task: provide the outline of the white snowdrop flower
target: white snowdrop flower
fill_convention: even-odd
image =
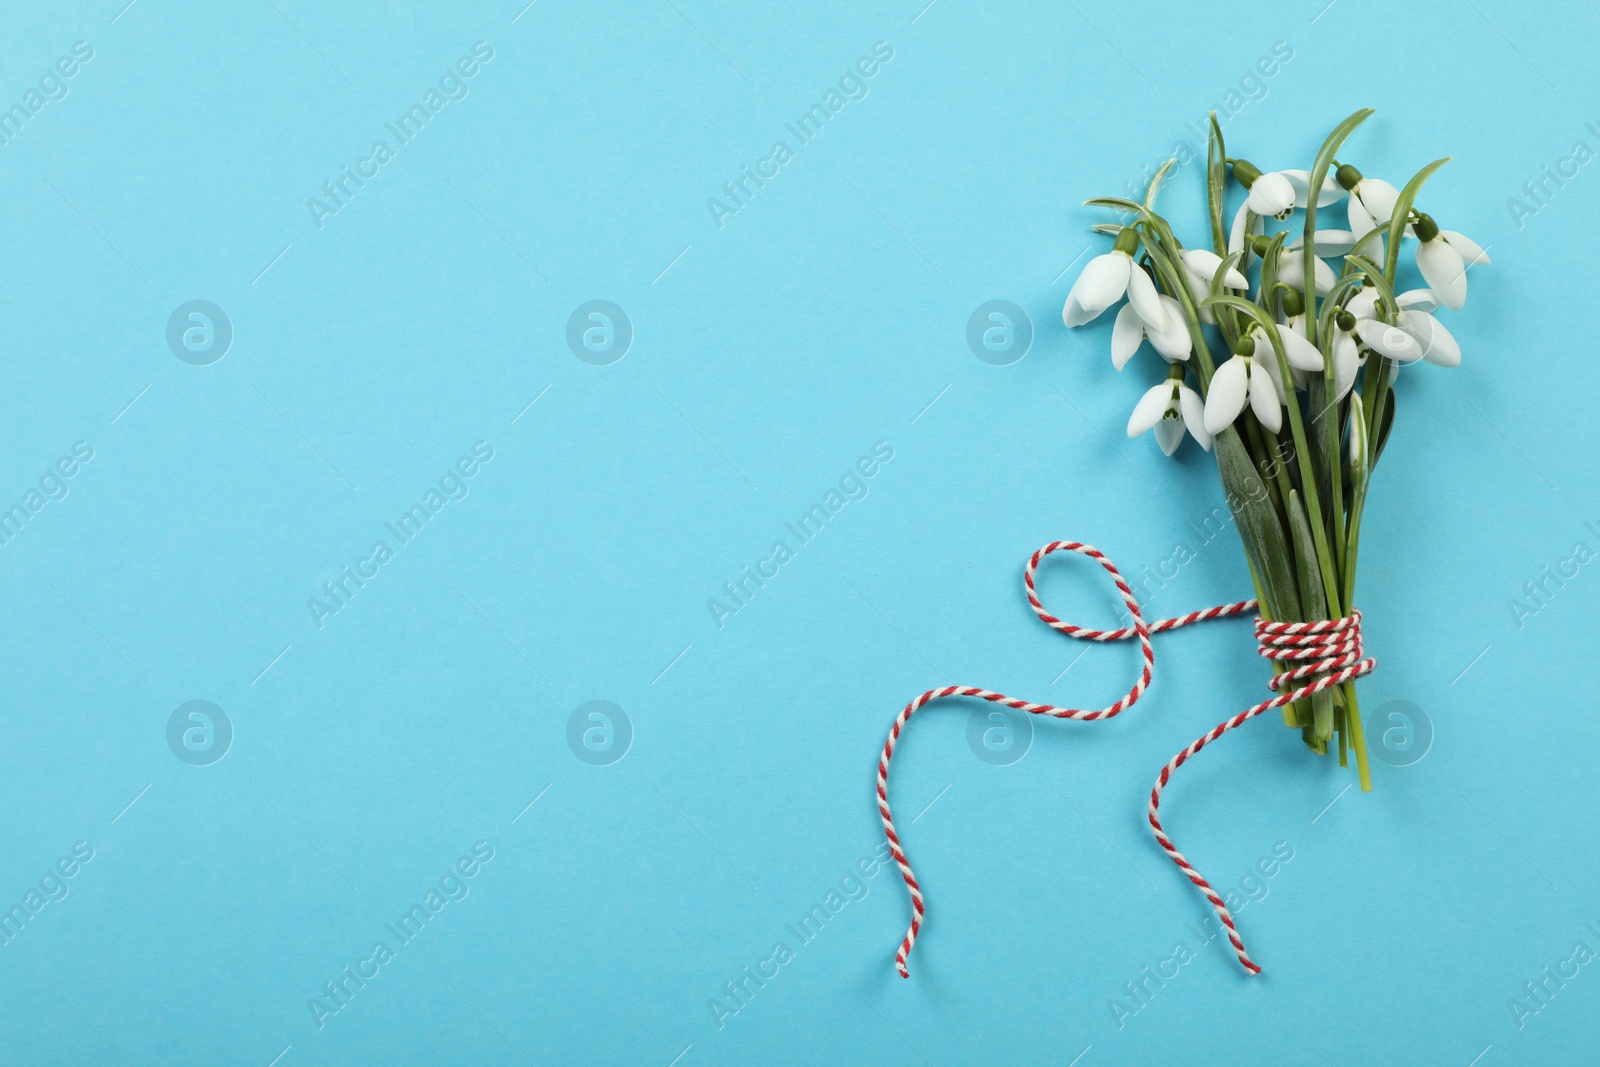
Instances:
[[[1230,254],[1238,252],[1246,247],[1245,220],[1252,215],[1251,206],[1247,203],[1240,207],[1236,214],[1231,227],[1228,248]],[[1253,238],[1264,233],[1264,221],[1259,214],[1255,214],[1249,236]]]
[[[1440,230],[1430,215],[1419,214],[1414,228],[1419,241],[1416,256],[1417,266],[1437,299],[1444,306],[1456,311],[1464,305],[1467,288],[1466,269],[1469,264],[1486,264],[1490,262],[1484,250],[1469,238],[1457,232]]]
[[[1280,255],[1278,262],[1278,277],[1281,282],[1298,289],[1304,289],[1304,255],[1302,251],[1291,255],[1287,254]],[[1323,297],[1331,291],[1337,282],[1337,275],[1329,264],[1319,256],[1313,255],[1315,294]]]
[[[1337,183],[1350,194],[1347,207],[1350,229],[1359,238],[1379,226],[1386,226],[1392,218],[1400,193],[1392,184],[1380,179],[1364,177],[1354,166],[1342,165],[1335,171]]]
[[[1360,289],[1348,299],[1344,309],[1354,315],[1358,320],[1375,318],[1377,312],[1378,290],[1374,287],[1369,285]]]
[[[1147,391],[1136,405],[1127,426],[1128,437],[1135,437],[1153,428],[1159,445],[1166,455],[1172,456],[1180,444],[1186,430],[1208,452],[1211,446],[1211,436],[1205,424],[1205,410],[1201,399],[1184,381],[1182,368],[1174,364],[1169,373],[1168,379]]]
[[[1259,216],[1270,216],[1281,219],[1286,218],[1296,206],[1294,185],[1288,176],[1280,172],[1264,173],[1246,160],[1236,159],[1232,164],[1234,177],[1248,190],[1246,206]]]
[[[1341,311],[1335,317],[1334,336],[1331,343],[1331,359],[1334,368],[1335,388],[1335,400],[1341,400],[1350,393],[1364,365],[1365,355],[1354,333],[1358,323],[1356,317],[1347,311]]]
[[[1289,328],[1280,328],[1279,335],[1296,389],[1304,386],[1306,372],[1321,373],[1324,365],[1320,351],[1302,335]],[[1276,353],[1269,339],[1260,332],[1252,332],[1254,348],[1252,356],[1256,364],[1264,368],[1271,378],[1283,405],[1288,405],[1290,395],[1282,376]]]
[[[1396,302],[1399,307],[1431,313],[1443,306],[1430,289],[1413,289],[1397,295]]]
[[[1148,338],[1154,348],[1168,361],[1186,361],[1192,352],[1192,340],[1186,327],[1181,307],[1175,298],[1162,294],[1158,294],[1164,313],[1163,318],[1164,328],[1156,328],[1145,322],[1131,303],[1125,306],[1119,311],[1113,327],[1111,356],[1115,368],[1120,371],[1137,350],[1141,342]]]
[[[1397,326],[1412,337],[1421,348],[1421,358],[1438,366],[1451,367],[1459,365],[1462,357],[1458,343],[1438,319],[1426,311],[1401,306],[1397,316]]]
[[[1222,262],[1222,258],[1213,252],[1201,249],[1184,249],[1180,255],[1186,272],[1202,282],[1208,297],[1213,279]],[[1224,278],[1224,286],[1244,290],[1249,288],[1249,280],[1235,267],[1230,267]]]
[[[1417,338],[1399,326],[1385,323],[1377,319],[1362,319],[1357,322],[1355,332],[1360,341],[1369,349],[1398,362],[1411,362],[1423,358],[1423,349]]]
[[[1285,170],[1280,173],[1288,179],[1294,191],[1296,208],[1304,209],[1308,207],[1311,176],[1310,171],[1300,170]],[[1318,206],[1336,202],[1345,196],[1345,190],[1338,185],[1335,175],[1326,173],[1318,197]],[[1320,244],[1323,232],[1318,231],[1318,239]]]
[[[1165,312],[1158,298],[1159,294],[1149,275],[1134,262],[1133,255],[1138,243],[1137,231],[1126,227],[1118,236],[1112,251],[1095,257],[1088,263],[1070,291],[1063,312],[1063,320],[1068,327],[1082,325],[1097,318],[1101,313],[1125,296],[1145,322],[1162,322]]]
[[[1212,377],[1205,402],[1204,423],[1206,430],[1214,436],[1230,426],[1248,404],[1263,426],[1275,433],[1281,428],[1283,405],[1272,375],[1261,361],[1254,359],[1255,343],[1251,338],[1243,337],[1235,343],[1233,356],[1216,369]]]

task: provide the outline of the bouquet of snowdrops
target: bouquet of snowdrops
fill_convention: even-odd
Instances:
[[[1167,365],[1167,376],[1137,401],[1126,430],[1131,437],[1152,429],[1162,450],[1171,456],[1187,435],[1216,456],[1220,477],[1243,542],[1263,619],[1290,622],[1342,619],[1353,612],[1360,526],[1371,475],[1394,425],[1399,371],[1421,361],[1448,367],[1460,363],[1461,349],[1433,312],[1464,305],[1467,266],[1490,262],[1481,247],[1415,207],[1422,184],[1447,160],[1429,163],[1400,190],[1338,158],[1344,141],[1373,111],[1365,108],[1348,117],[1327,137],[1309,170],[1264,171],[1244,159],[1228,157],[1214,114],[1211,120],[1207,175],[1211,250],[1185,247],[1155,206],[1158,190],[1176,161],[1169,160],[1152,179],[1143,203],[1121,198],[1095,198],[1086,203],[1125,213],[1122,221],[1093,227],[1114,238],[1113,250],[1090,261],[1067,297],[1063,318],[1069,327],[1088,323],[1126,297],[1111,332],[1112,360],[1120,371],[1147,341]],[[1283,707],[1284,718],[1318,754],[1336,741],[1342,766],[1353,749],[1363,790],[1371,783],[1353,680]],[[1397,292],[1402,245],[1415,238],[1415,263],[1427,287]],[[1224,205],[1229,170],[1247,195],[1226,229]],[[1349,228],[1320,228],[1327,206],[1344,199]],[[1268,220],[1289,220],[1290,228],[1269,230]]]

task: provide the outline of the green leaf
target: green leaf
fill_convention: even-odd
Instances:
[[[1169,172],[1177,163],[1176,158],[1169,158],[1158,170],[1149,183],[1144,201],[1144,205],[1147,210],[1153,211],[1158,191]]]
[[[1227,233],[1223,222],[1225,190],[1225,167],[1226,153],[1224,140],[1214,110],[1209,116],[1208,158],[1207,163],[1208,191],[1208,205],[1215,253],[1220,256],[1227,254]]]
[[[1400,248],[1415,198],[1424,182],[1443,165],[1450,161],[1450,157],[1445,157],[1429,164],[1420,170],[1403,188],[1396,202],[1394,213],[1389,224],[1387,251],[1384,266],[1384,275],[1392,286],[1396,273]]]
[[[1290,547],[1265,485],[1236,430],[1230,426],[1213,439],[1220,477],[1249,561],[1261,582],[1272,618],[1282,620],[1301,620],[1300,600],[1292,567]]]
[[[1371,465],[1375,466],[1385,447],[1394,423],[1397,394],[1390,390],[1386,395],[1385,408],[1382,415],[1382,423],[1376,436],[1376,442],[1373,448]]]
[[[1323,577],[1318,563],[1314,535],[1298,492],[1291,490],[1288,506],[1301,598],[1306,620],[1321,620],[1329,617],[1328,606],[1323,590]],[[1326,741],[1334,735],[1333,693],[1327,689],[1312,695],[1314,737],[1320,741]]]
[[[1336,152],[1346,138],[1363,122],[1375,112],[1372,108],[1363,108],[1351,114],[1332,131],[1317,154],[1309,179],[1308,198],[1303,232],[1304,282],[1304,296],[1308,311],[1315,308],[1314,287],[1314,267],[1316,219],[1321,188]],[[1311,335],[1308,339],[1317,344],[1317,336]],[[1308,318],[1308,328],[1315,318]]]

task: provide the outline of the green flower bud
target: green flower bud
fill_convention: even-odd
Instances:
[[[1352,166],[1345,164],[1338,167],[1335,173],[1336,180],[1340,187],[1348,191],[1354,190],[1363,177],[1360,171]]]

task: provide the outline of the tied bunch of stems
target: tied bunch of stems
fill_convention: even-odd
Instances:
[[[1272,622],[1342,619],[1352,614],[1361,522],[1371,476],[1393,427],[1399,371],[1421,361],[1452,367],[1462,359],[1458,343],[1431,312],[1464,304],[1467,265],[1489,262],[1483,250],[1463,234],[1445,230],[1414,205],[1422,185],[1447,159],[1430,162],[1400,190],[1336,158],[1347,137],[1374,112],[1363,108],[1342,121],[1325,140],[1310,169],[1267,172],[1243,159],[1229,157],[1214,113],[1210,123],[1206,178],[1212,251],[1182,246],[1154,203],[1175,159],[1154,175],[1143,202],[1107,197],[1085,203],[1122,212],[1124,221],[1092,227],[1115,238],[1113,250],[1090,261],[1070,292],[1063,314],[1067,326],[1083,325],[1126,297],[1112,330],[1112,358],[1119,371],[1146,341],[1167,362],[1167,376],[1140,398],[1128,423],[1129,437],[1152,429],[1164,453],[1173,454],[1187,434],[1215,453],[1220,477],[1245,549],[1262,617]],[[1284,720],[1320,755],[1336,744],[1342,767],[1353,750],[1363,791],[1371,784],[1356,688],[1352,680],[1283,707]],[[1415,238],[1415,262],[1427,287],[1397,292],[1400,253],[1406,238]],[[1348,229],[1319,228],[1319,209],[1344,199]],[[1227,229],[1224,217],[1229,171],[1246,195]],[[1268,233],[1267,219],[1290,220],[1299,211],[1304,222]]]

